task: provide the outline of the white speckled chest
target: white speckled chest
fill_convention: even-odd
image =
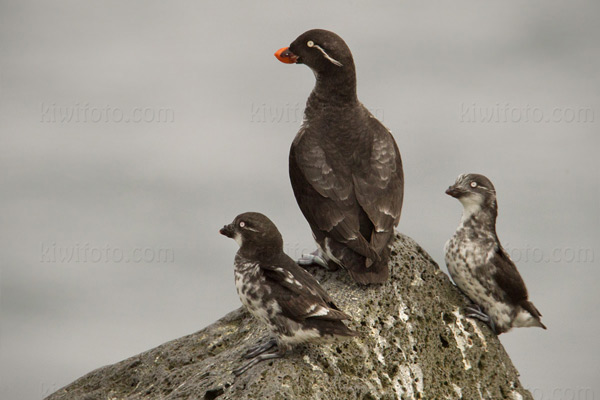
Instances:
[[[445,259],[450,275],[458,287],[473,301],[482,305],[489,301],[489,290],[482,283],[480,279],[484,276],[478,276],[476,269],[487,263],[494,250],[494,245],[493,238],[484,236],[482,238],[481,233],[475,234],[461,225],[450,240],[445,244]]]
[[[269,287],[265,285],[265,278],[257,263],[237,258],[234,267],[234,272],[236,289],[241,302],[247,308],[250,313],[263,322],[270,326],[273,324],[269,317],[269,308],[265,301],[265,297],[270,292]]]
[[[461,291],[469,297],[472,302],[480,306],[493,321],[496,327],[504,331],[509,327],[514,316],[514,307],[506,303],[503,293],[500,289],[494,277],[497,271],[496,267],[492,261],[499,244],[494,232],[482,228],[471,221],[467,221],[465,225],[462,221],[453,237],[445,245],[445,259],[450,275]]]

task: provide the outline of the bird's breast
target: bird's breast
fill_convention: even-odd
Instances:
[[[262,300],[267,291],[267,287],[265,285],[265,279],[258,264],[250,263],[243,263],[241,264],[236,264],[234,272],[236,290],[243,305],[251,311],[256,308],[259,307]]]
[[[466,260],[471,268],[475,268],[488,262],[495,248],[495,241],[492,236],[486,233],[459,227],[451,239],[446,244],[445,249],[445,253],[455,259],[462,259]]]

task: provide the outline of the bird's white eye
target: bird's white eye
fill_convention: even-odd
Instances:
[[[308,41],[307,44],[308,47],[312,47],[314,46],[314,42],[312,41]]]
[[[472,187],[473,188],[477,187],[477,182],[473,181],[470,183],[471,188]]]
[[[245,227],[245,225],[246,225],[244,221],[241,221],[240,220],[239,225],[241,228]]]

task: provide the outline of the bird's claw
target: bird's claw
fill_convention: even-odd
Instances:
[[[271,359],[281,358],[283,356],[283,352],[278,347],[275,351],[267,353],[263,353],[258,355],[250,360],[249,362],[242,366],[233,370],[233,374],[238,377],[243,374],[255,365],[263,361]]]
[[[329,266],[326,260],[322,256],[319,250],[315,250],[313,253],[307,254],[303,254],[297,261],[298,264],[302,266],[316,264],[325,268],[329,269]]]
[[[270,338],[270,339],[263,343],[250,347],[244,356],[244,358],[248,359],[256,357],[277,346],[277,340],[274,338]]]
[[[479,305],[472,305],[465,307],[465,313],[466,317],[475,318],[487,323],[490,319],[490,317],[482,311]]]
[[[486,314],[482,310],[480,306],[476,304],[472,304],[472,305],[465,307],[465,316],[470,318],[474,318],[479,320],[489,325],[493,332],[496,333],[495,325],[493,321],[490,316]]]

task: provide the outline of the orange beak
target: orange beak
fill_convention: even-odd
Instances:
[[[289,50],[289,47],[285,47],[278,50],[274,53],[275,57],[280,61],[287,64],[292,64],[297,62],[298,56],[297,56]]]

